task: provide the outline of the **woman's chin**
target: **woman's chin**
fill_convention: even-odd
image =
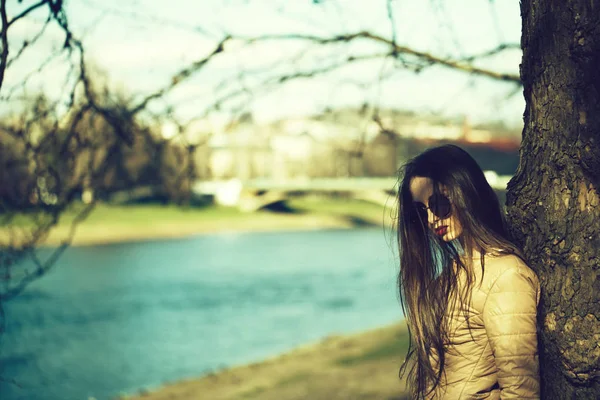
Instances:
[[[458,238],[459,236],[460,235],[456,232],[452,230],[448,230],[446,233],[441,236],[441,239],[446,242],[450,242]]]

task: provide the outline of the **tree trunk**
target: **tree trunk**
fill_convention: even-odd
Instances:
[[[543,399],[600,399],[600,133],[600,0],[522,0],[521,11],[523,22],[522,40],[523,58],[521,73],[526,103],[520,165],[508,187],[507,206],[512,233],[523,248],[531,266],[538,274],[542,287],[539,318],[540,361]]]

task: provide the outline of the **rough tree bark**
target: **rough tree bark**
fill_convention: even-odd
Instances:
[[[543,399],[600,399],[600,144],[600,0],[523,0],[521,4],[523,57],[521,74],[526,102],[520,167],[508,187],[507,206],[513,233],[524,249],[531,266],[540,277],[542,288],[539,318],[540,361]]]

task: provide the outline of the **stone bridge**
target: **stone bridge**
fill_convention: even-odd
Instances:
[[[341,192],[358,199],[382,205],[389,206],[394,203],[398,183],[396,177],[350,177],[346,178],[327,178],[293,179],[283,181],[264,178],[258,178],[244,181],[237,179],[222,181],[199,181],[193,185],[192,190],[195,195],[214,195],[215,202],[220,205],[237,207],[241,210],[247,212],[253,212],[272,204],[286,200],[296,193],[332,193]],[[486,177],[493,188],[498,190],[505,189],[511,176],[498,176],[494,171],[485,171]]]

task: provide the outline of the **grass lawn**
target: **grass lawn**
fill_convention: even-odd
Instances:
[[[193,207],[151,204],[121,205],[97,204],[89,216],[77,226],[72,244],[77,245],[97,244],[141,240],[174,238],[197,234],[233,231],[260,231],[332,228],[349,228],[365,226],[389,226],[391,221],[391,210],[378,205],[357,200],[341,198],[313,197],[299,197],[287,201],[288,212],[277,212],[262,210],[252,213],[245,213],[233,208],[212,206],[208,207]],[[51,231],[46,242],[47,245],[54,245],[64,242],[69,236],[72,222],[83,208],[82,204],[76,204],[62,215],[59,222]],[[5,243],[12,238],[19,242],[19,235],[27,236],[27,227],[32,226],[32,215],[22,214],[15,217],[8,226],[0,227],[0,240]]]
[[[317,214],[328,214],[348,217],[352,217],[365,220],[368,224],[377,225],[389,225],[395,212],[395,206],[392,200],[385,208],[380,205],[359,200],[327,197],[306,197],[289,200],[288,203],[291,208]]]

